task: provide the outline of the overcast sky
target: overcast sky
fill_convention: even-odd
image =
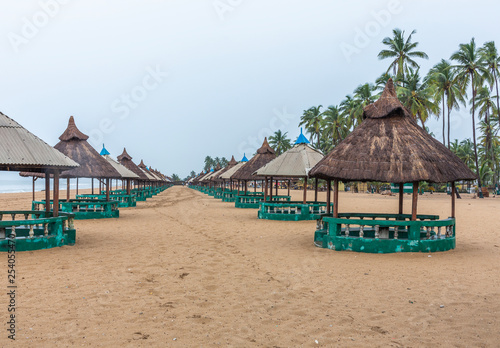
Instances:
[[[201,171],[205,155],[241,159],[244,152],[250,157],[266,136],[278,129],[286,131],[293,140],[299,134],[298,123],[303,110],[315,105],[336,105],[360,84],[373,81],[389,66],[389,61],[376,60],[383,38],[392,35],[392,29],[417,30],[414,39],[429,56],[429,61],[420,61],[423,75],[442,58],[446,58],[474,36],[478,44],[493,40],[499,45],[498,15],[500,8],[496,1],[423,1],[229,0],[66,0],[14,1],[0,0],[2,5],[0,13],[0,110],[53,146],[66,127],[69,116],[73,115],[80,130],[91,136],[92,144],[99,150],[103,142],[115,158],[125,147],[137,163],[141,161],[168,174],[177,173],[183,178],[192,170]],[[470,113],[465,109],[455,115],[451,138],[471,137]],[[430,129],[440,138],[440,122],[430,121]]]

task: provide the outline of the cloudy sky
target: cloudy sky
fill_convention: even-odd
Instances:
[[[67,123],[69,116],[73,115],[80,130],[91,136],[91,143],[99,150],[103,142],[114,157],[119,155],[125,146],[136,162],[140,160],[168,174],[177,173],[183,178],[192,170],[201,171],[205,155],[241,159],[244,152],[251,155],[262,142],[264,137],[281,128],[293,139],[299,134],[298,123],[303,110],[315,105],[336,105],[360,84],[373,81],[388,67],[389,61],[377,61],[377,54],[383,47],[381,41],[397,27],[407,31],[418,30],[414,38],[431,59],[420,62],[423,74],[442,58],[448,58],[462,44],[475,37],[479,45],[492,39],[500,45],[498,26],[499,5],[494,1],[415,1],[239,0],[65,0],[13,1],[1,0],[0,16],[0,110],[52,145],[56,144]],[[460,139],[471,136],[470,113],[465,109],[454,114],[452,136]],[[430,121],[429,126],[436,135],[441,134],[438,121]]]

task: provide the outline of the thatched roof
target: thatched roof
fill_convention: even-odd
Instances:
[[[139,180],[149,180],[149,179],[139,167],[132,161],[132,157],[128,154],[125,148],[124,147],[123,153],[119,156],[117,158],[120,164],[121,164],[134,173],[139,176]]]
[[[139,176],[127,168],[123,165],[116,161],[109,155],[103,155],[103,159],[104,157],[108,162],[110,164],[116,169],[123,179],[139,179]]]
[[[24,128],[17,122],[0,112],[0,170],[29,171],[42,171],[46,169],[56,169],[61,170],[78,167],[78,163],[72,160],[37,137]]]
[[[242,167],[231,176],[231,179],[236,180],[263,180],[265,177],[258,176],[254,176],[253,173],[271,161],[276,158],[275,150],[270,147],[266,137],[261,148],[257,150],[257,154],[248,161],[245,166]]]
[[[228,165],[224,168],[223,168],[214,175],[211,178],[212,181],[220,181],[220,176],[225,173],[230,169],[234,167],[234,166],[238,164],[239,163],[235,160],[234,155],[233,155],[231,159],[228,163]]]
[[[88,136],[79,131],[75,124],[73,116],[71,116],[69,120],[68,126],[64,133],[60,136],[60,142],[53,147],[58,150],[81,165],[77,168],[62,172],[60,177],[81,178],[115,178],[120,179],[121,175],[87,142]]]
[[[259,169],[254,173],[255,175],[271,177],[304,177],[308,176],[309,172],[317,163],[323,159],[323,154],[319,151],[311,147],[306,143],[299,143]]]
[[[441,143],[432,137],[415,122],[411,115],[398,100],[391,78],[387,84],[379,100],[364,109],[363,122],[347,137],[310,171],[310,176],[325,179],[337,179],[347,181],[374,181],[400,183],[423,181],[442,183],[460,180],[473,180],[477,177],[461,160]]]

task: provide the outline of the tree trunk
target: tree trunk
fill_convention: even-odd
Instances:
[[[451,110],[449,104],[448,106],[448,149],[450,149],[450,120]]]
[[[479,170],[478,159],[477,146],[476,139],[475,118],[475,100],[476,92],[475,85],[474,76],[475,75],[471,74],[472,99],[472,123],[474,150],[475,158],[476,172],[478,183],[478,197],[483,199],[481,180]]]
[[[446,145],[445,132],[445,100],[445,96],[443,93],[442,105],[443,111],[442,109],[443,124],[443,128],[442,132],[443,138],[443,145],[447,146]]]

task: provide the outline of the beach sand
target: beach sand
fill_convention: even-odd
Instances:
[[[138,346],[207,347],[212,346],[255,347],[423,347],[498,347],[500,339],[500,240],[498,216],[500,198],[473,199],[468,195],[457,201],[457,248],[452,251],[437,253],[368,254],[330,251],[312,245],[316,221],[288,222],[257,220],[257,209],[235,209],[233,203],[225,203],[186,187],[173,187],[134,208],[120,209],[120,219],[76,221],[77,245],[17,254],[17,346]],[[397,212],[397,197],[340,192],[339,212]],[[419,212],[449,216],[451,199],[443,194],[419,196]],[[31,193],[0,195],[0,210],[27,209],[31,206]],[[7,285],[7,257],[4,253],[2,264],[4,290]],[[3,323],[7,321],[7,296],[1,302]],[[5,328],[0,336],[0,347],[9,344]],[[409,212],[411,201],[409,195],[405,199],[405,211]],[[301,200],[302,191],[293,191],[294,199]]]

